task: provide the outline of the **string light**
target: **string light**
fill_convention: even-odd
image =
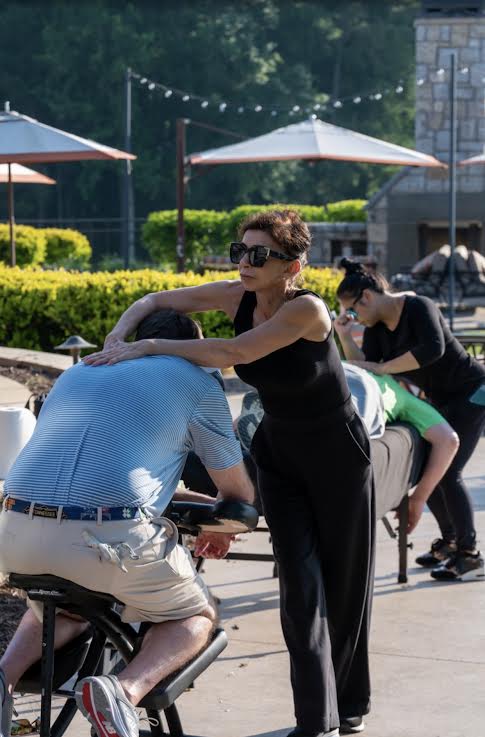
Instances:
[[[173,93],[172,90],[166,90],[164,94],[165,99],[166,98],[170,98],[171,97]]]

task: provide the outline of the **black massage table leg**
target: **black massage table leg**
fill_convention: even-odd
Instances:
[[[396,539],[397,535],[394,531],[391,524],[388,519],[386,515],[382,516],[382,521],[387,532],[391,538]]]
[[[408,583],[407,568],[407,562],[408,540],[407,536],[408,518],[408,495],[406,494],[402,500],[398,508],[399,519],[398,536],[399,558],[399,566],[398,583]]]

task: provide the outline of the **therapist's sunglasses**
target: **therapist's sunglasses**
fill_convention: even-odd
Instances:
[[[263,267],[266,262],[269,258],[274,258],[286,261],[292,261],[297,259],[295,257],[291,257],[281,253],[272,250],[268,247],[261,245],[256,245],[248,248],[244,243],[236,242],[232,242],[230,245],[230,261],[235,264],[239,264],[247,253],[249,264],[255,267]]]
[[[346,315],[355,318],[353,319],[358,319],[358,315],[355,309],[355,305],[359,302],[363,294],[363,290],[361,290],[358,295],[353,301],[350,307],[345,310]]]

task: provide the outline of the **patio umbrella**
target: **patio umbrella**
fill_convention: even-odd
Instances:
[[[9,103],[5,103],[5,110],[0,112],[0,163],[10,164],[14,163],[57,162],[93,159],[104,160],[136,159],[135,155],[115,149],[44,124],[32,118],[10,110]],[[13,223],[13,211],[9,211],[11,254],[11,264],[15,266],[15,243]]]
[[[19,164],[14,163],[12,164],[0,164],[0,183],[10,183],[39,184],[54,185],[56,181],[36,171],[23,166]]]
[[[190,155],[189,160],[191,165],[207,165],[304,159],[309,160],[329,159],[368,163],[391,164],[405,166],[444,167],[445,165],[432,156],[361,134],[357,132],[330,124],[317,119],[310,119],[305,121],[277,129],[269,133],[238,143]]]
[[[191,154],[185,160],[189,164],[196,166],[291,160],[307,160],[312,161],[325,159],[405,166],[436,167],[447,167],[432,156],[321,121],[313,117],[305,121],[280,128],[266,134],[234,144]],[[178,260],[182,271],[184,260],[184,224],[183,219],[184,197],[184,184],[187,179],[184,175],[184,158],[178,155],[177,172],[178,185],[177,190],[178,225],[177,244]],[[178,138],[183,140],[182,133]]]
[[[459,162],[459,166],[466,166],[478,164],[485,164],[485,153],[483,154],[477,155],[468,159],[463,160]]]

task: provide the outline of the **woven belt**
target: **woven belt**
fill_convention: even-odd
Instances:
[[[68,520],[97,521],[110,521],[129,520],[141,517],[140,508],[124,506],[116,507],[90,507],[68,506],[52,506],[41,503],[35,502],[31,511],[32,502],[16,499],[11,497],[7,497],[4,503],[4,510],[9,511],[13,511],[39,517]]]

